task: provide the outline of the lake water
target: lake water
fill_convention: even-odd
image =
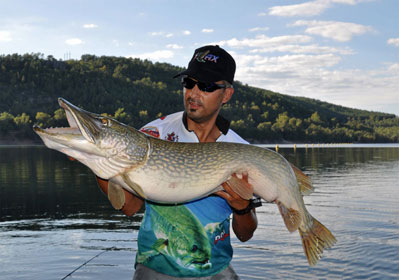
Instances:
[[[280,147],[279,152],[310,176],[315,187],[315,192],[304,198],[309,212],[331,230],[339,241],[333,248],[325,251],[323,259],[314,267],[309,267],[303,252],[299,234],[295,232],[291,234],[287,231],[275,204],[265,204],[257,210],[259,225],[254,237],[246,243],[241,243],[233,236],[234,255],[233,266],[242,279],[399,279],[399,145],[384,145],[350,146],[301,146],[294,150],[292,146]],[[142,214],[129,218],[112,209],[104,195],[98,190],[92,172],[79,163],[70,161],[62,154],[40,146],[2,146],[0,150],[0,279],[132,279],[138,230]]]

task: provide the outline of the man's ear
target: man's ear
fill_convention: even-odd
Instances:
[[[231,98],[234,93],[234,88],[226,88],[224,91],[224,96],[222,102],[224,104],[228,102]]]

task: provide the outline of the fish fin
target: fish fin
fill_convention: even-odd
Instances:
[[[241,197],[244,199],[248,200],[252,198],[253,196],[253,189],[249,189],[245,187],[242,186],[241,180],[234,176],[230,176],[232,177],[227,181],[226,182],[233,190],[235,192]]]
[[[313,223],[310,229],[306,230],[301,230],[301,228],[298,229],[301,237],[304,251],[310,266],[314,266],[322,256],[323,249],[332,247],[336,243],[336,239],[332,233],[323,225],[318,221],[312,217],[312,221]]]
[[[281,215],[283,218],[285,224],[289,232],[293,232],[298,229],[299,225],[301,221],[301,217],[300,212],[291,208],[287,208],[284,204],[277,200],[275,202],[277,205]]]
[[[311,194],[314,190],[312,183],[309,177],[305,174],[298,168],[292,164],[290,162],[291,167],[293,170],[297,179],[298,185],[299,185],[299,189],[302,195],[307,195]]]
[[[109,181],[108,186],[108,198],[111,203],[112,206],[117,210],[121,210],[123,207],[125,203],[125,195],[123,190],[121,186],[117,184],[112,181]]]
[[[132,188],[136,193],[136,194],[140,196],[141,198],[146,199],[146,197],[142,188],[137,184],[130,180],[129,176],[123,173],[122,178],[126,184]]]
[[[154,250],[150,250],[150,251],[143,252],[143,253],[138,255],[137,258],[137,262],[140,263],[144,263],[148,262],[151,258],[160,254],[158,251]]]
[[[153,257],[154,257],[160,254],[162,250],[164,250],[168,244],[168,239],[158,238],[156,241],[152,246],[153,250],[150,250],[138,255],[137,260],[138,263],[144,263],[148,261]]]
[[[157,251],[160,252],[165,249],[165,248],[168,244],[168,239],[159,238],[153,245],[152,247]]]

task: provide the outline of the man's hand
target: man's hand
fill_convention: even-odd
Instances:
[[[249,204],[249,200],[243,198],[233,190],[227,181],[222,184],[224,191],[219,191],[215,193],[223,198],[228,202],[231,207],[237,210],[241,210],[246,208]],[[247,193],[248,192],[253,193],[253,187],[248,182],[248,174],[246,173],[242,174],[242,179],[239,179],[235,173],[231,175],[236,178],[240,184],[240,188],[245,188]]]
[[[248,213],[243,215],[233,214],[232,228],[235,234],[240,241],[244,242],[252,238],[253,234],[257,227],[257,219],[255,209],[251,209]],[[229,185],[228,181],[222,184],[224,191],[219,191],[215,193],[224,198],[229,204],[233,208],[237,210],[242,210],[248,207],[249,203],[249,200],[243,198],[236,193]],[[238,182],[240,188],[245,188],[246,193],[253,193],[253,187],[249,184],[248,179],[248,173],[242,175],[242,179],[239,179],[236,174],[231,174],[235,179],[236,183]]]

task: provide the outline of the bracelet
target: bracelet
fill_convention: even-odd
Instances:
[[[234,213],[238,215],[244,215],[248,213],[253,209],[262,205],[261,201],[262,200],[258,197],[254,199],[250,199],[249,202],[248,206],[245,208],[240,210],[234,209],[236,208],[231,208]]]

